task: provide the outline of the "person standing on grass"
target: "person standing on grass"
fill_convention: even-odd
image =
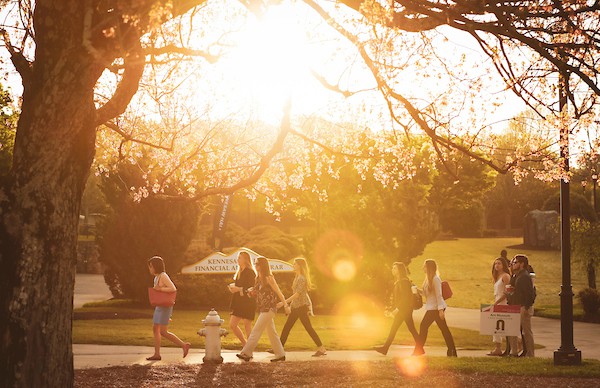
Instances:
[[[258,275],[254,287],[250,292],[256,294],[259,315],[245,345],[240,353],[236,354],[237,357],[245,361],[252,359],[254,349],[255,349],[262,334],[266,329],[275,357],[270,362],[285,361],[285,352],[275,327],[274,319],[277,309],[277,298],[281,301],[285,309],[286,315],[291,312],[290,307],[284,297],[274,277],[271,272],[268,260],[263,257],[258,257],[256,261],[256,268]]]
[[[173,310],[173,306],[156,306],[153,317],[154,350],[154,354],[145,360],[156,361],[161,360],[160,350],[161,346],[161,336],[166,338],[183,348],[183,357],[185,358],[190,350],[191,344],[183,341],[174,334],[168,331],[168,326]],[[148,260],[148,267],[150,274],[154,276],[154,289],[160,292],[176,292],[176,287],[165,271],[165,267],[163,259],[157,255]]]
[[[243,251],[238,254],[238,269],[234,276],[235,282],[229,285],[229,290],[232,294],[231,305],[230,303],[231,313],[229,325],[231,330],[238,338],[241,341],[242,347],[246,344],[246,338],[239,326],[240,321],[244,325],[246,336],[250,335],[252,322],[255,316],[256,304],[254,299],[249,295],[248,290],[253,287],[256,279],[256,273],[251,260],[250,256],[248,252]]]
[[[326,355],[326,350],[319,337],[312,326],[309,315],[313,315],[312,303],[307,291],[311,288],[310,272],[305,258],[296,258],[293,265],[295,273],[295,277],[292,284],[292,291],[294,292],[290,297],[286,299],[286,302],[291,305],[291,311],[284,325],[281,336],[281,342],[284,347],[289,334],[296,321],[299,319],[307,332],[315,343],[318,348],[313,357]]]
[[[420,324],[419,339],[417,342],[413,355],[420,355],[425,354],[424,347],[428,334],[428,330],[432,323],[436,322],[443,336],[447,346],[447,356],[456,358],[457,354],[454,341],[445,319],[445,310],[447,306],[442,296],[442,288],[441,281],[437,269],[437,263],[432,259],[425,260],[423,268],[426,274],[421,292],[426,296],[426,312]]]
[[[387,339],[383,346],[375,347],[373,349],[381,354],[386,355],[392,343],[399,328],[404,321],[413,338],[416,344],[418,341],[419,335],[415,327],[413,319],[413,300],[412,285],[408,276],[408,272],[404,263],[400,262],[395,262],[392,266],[392,273],[395,279],[393,294],[393,307],[396,309],[391,313],[395,316]]]
[[[509,285],[511,277],[509,273],[509,265],[507,259],[500,257],[494,260],[492,268],[492,277],[494,292],[494,301],[495,303],[504,297],[506,285]],[[493,356],[503,356],[502,347],[502,336],[494,335],[492,338],[495,348],[486,355]],[[506,301],[497,303],[498,304],[506,304]]]

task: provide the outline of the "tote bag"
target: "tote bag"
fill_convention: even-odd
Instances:
[[[148,290],[149,301],[152,306],[169,307],[174,306],[175,302],[177,291],[171,292],[164,292],[158,291],[151,287],[149,287]]]

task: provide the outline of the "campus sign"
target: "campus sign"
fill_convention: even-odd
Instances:
[[[486,305],[482,304],[480,311],[480,334],[487,335],[512,336],[520,336],[520,305]]]
[[[224,274],[235,273],[238,267],[237,260],[238,254],[241,252],[247,252],[250,256],[251,260],[255,263],[257,258],[262,256],[247,248],[240,248],[230,253],[226,254],[219,252],[215,252],[194,264],[183,267],[181,271],[182,273],[191,274],[195,273],[204,274]],[[293,272],[293,265],[285,261],[274,259],[268,259],[272,273]]]

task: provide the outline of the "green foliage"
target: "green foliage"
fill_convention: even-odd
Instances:
[[[595,316],[598,312],[600,308],[600,293],[597,289],[587,288],[580,291],[577,295],[583,307],[584,312],[587,317],[591,317]]]
[[[17,123],[19,115],[14,108],[12,99],[10,94],[0,83],[0,175],[4,175],[8,173],[12,165],[13,150],[16,133]]]
[[[164,258],[167,273],[176,273],[183,266],[182,257],[193,235],[198,215],[196,204],[182,201],[170,202],[153,199],[146,199],[138,203],[125,199],[121,204],[111,204],[114,208],[114,212],[108,218],[100,240],[100,261],[106,265],[107,269],[105,276],[112,292],[115,297],[125,297],[141,301],[147,299],[147,292],[146,288],[152,285],[152,280],[147,267],[147,259],[155,255],[159,255]]]
[[[596,288],[596,271],[600,265],[600,223],[596,222],[590,222],[580,219],[571,219],[571,240],[573,255],[573,261],[586,273],[588,280],[588,286],[591,288]]]
[[[298,199],[294,204],[287,204],[287,213],[314,222],[314,228],[306,232],[303,237],[306,248],[306,256],[312,271],[316,287],[313,293],[313,301],[318,308],[332,309],[343,299],[353,293],[362,293],[382,302],[391,288],[390,265],[397,260],[407,263],[420,253],[428,242],[432,241],[437,232],[434,217],[426,198],[432,179],[428,150],[423,140],[416,137],[409,140],[391,139],[392,146],[415,150],[411,162],[422,167],[414,171],[414,175],[403,179],[395,179],[399,173],[397,165],[404,163],[393,154],[385,154],[361,159],[360,163],[378,174],[362,173],[344,157],[335,157],[331,170],[320,170],[325,167],[317,160],[311,165],[312,170],[305,177],[305,182],[314,183],[315,190],[290,190],[289,196]],[[367,139],[359,139],[360,148],[357,152],[369,155],[374,147]],[[354,272],[350,279],[343,279],[344,274],[335,273],[340,270]],[[394,177],[383,184],[377,177]]]
[[[457,155],[454,160],[448,160],[444,163],[438,162],[438,174],[435,176],[429,198],[430,202],[439,215],[439,220],[442,230],[450,232],[458,237],[481,237],[483,230],[483,208],[482,201],[486,192],[492,188],[496,174],[490,168],[463,155]]]
[[[123,165],[119,172],[111,175],[102,181],[102,190],[111,209],[99,231],[100,261],[106,265],[105,278],[114,297],[124,297],[140,301],[147,301],[147,287],[152,286],[152,278],[148,271],[147,259],[155,255],[163,257],[167,273],[172,274],[177,273],[184,264],[184,253],[194,235],[199,214],[198,205],[194,202],[178,200],[170,201],[150,197],[134,203],[123,182],[141,180],[141,170],[137,167]]]
[[[570,212],[571,217],[581,218],[591,222],[597,221],[597,216],[590,202],[581,194],[570,192]],[[556,193],[552,195],[544,202],[542,210],[554,210],[560,213],[560,193]]]
[[[544,202],[553,194],[557,192],[558,185],[554,182],[547,182],[538,180],[529,174],[520,181],[517,186],[511,174],[498,174],[495,179],[495,185],[485,196],[485,204],[487,217],[488,227],[499,229],[504,228],[508,230],[522,229],[525,216],[529,211],[543,208]]]

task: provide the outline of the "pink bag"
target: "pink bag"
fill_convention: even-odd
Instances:
[[[148,290],[149,301],[152,306],[169,307],[173,306],[175,303],[177,291],[171,292],[164,292],[158,291],[151,287],[149,287]]]

